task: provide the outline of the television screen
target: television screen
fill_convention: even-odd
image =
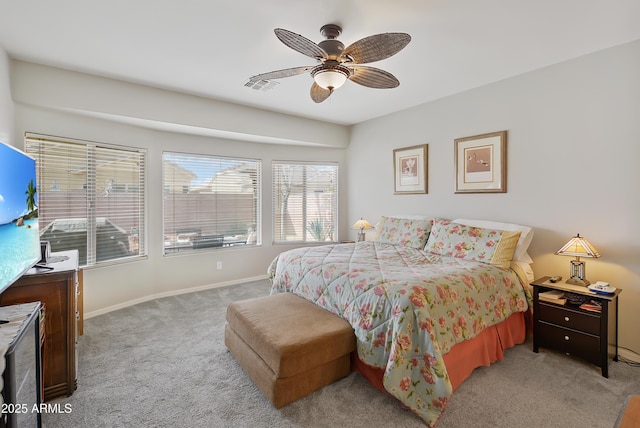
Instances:
[[[36,189],[36,171],[35,160],[15,148],[0,142],[0,294],[8,287],[41,259],[40,242],[38,222],[38,199]]]

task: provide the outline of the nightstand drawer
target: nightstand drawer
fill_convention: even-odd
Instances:
[[[600,314],[590,314],[570,309],[566,307],[540,302],[539,307],[539,320],[544,321],[549,323],[598,336],[600,335]]]
[[[595,363],[599,362],[600,341],[599,337],[555,326],[547,323],[541,322],[539,326],[540,330],[540,346],[545,347],[584,358],[589,361]]]

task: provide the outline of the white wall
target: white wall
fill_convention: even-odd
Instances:
[[[73,113],[79,115],[132,124],[148,128],[247,141],[343,148],[348,145],[348,127],[340,126],[268,111],[150,87],[21,61],[13,60],[11,64],[11,84],[13,100],[17,103]]]
[[[318,160],[338,162],[343,171],[346,149],[330,145],[347,145],[348,130],[344,127],[264,112],[238,106],[229,106],[230,110],[248,119],[251,127],[242,129],[243,121],[237,118],[229,122],[224,134],[236,139],[227,139],[200,134],[215,134],[220,115],[228,114],[220,103],[146,87],[15,61],[12,65],[12,93],[16,102],[14,139],[21,145],[25,131],[145,148],[148,152],[147,164],[148,200],[148,256],[146,260],[106,267],[86,269],[84,275],[84,305],[86,315],[90,316],[156,296],[168,295],[190,290],[241,282],[249,279],[264,278],[269,264],[278,253],[293,246],[287,245],[272,246],[271,161],[276,160]],[[164,150],[262,159],[263,165],[263,243],[262,247],[225,249],[187,255],[163,256],[161,158]],[[271,142],[296,140],[306,146],[275,144]],[[347,219],[344,214],[339,220],[342,229],[346,229]],[[243,136],[260,141],[270,141],[265,143],[242,141]],[[190,110],[199,120],[188,122]],[[346,174],[338,184],[346,189]],[[180,133],[158,130],[162,128],[184,131]],[[224,269],[216,270],[216,261],[221,261]],[[345,192],[339,202],[346,206]],[[208,111],[212,116],[212,121],[202,110]],[[261,125],[266,133],[257,133]],[[323,139],[327,139],[326,147],[321,146]]]
[[[534,226],[535,234],[530,250],[536,275],[568,275],[570,258],[552,255],[573,235],[580,232],[603,254],[600,259],[586,259],[587,279],[607,281],[624,290],[620,297],[620,345],[640,354],[640,310],[640,229],[637,225],[640,214],[640,167],[640,40],[423,105],[355,126],[348,151],[349,188],[349,219],[364,217],[373,223],[382,215],[406,213],[433,215],[447,218],[464,217],[499,220]],[[454,138],[508,130],[507,157],[507,194],[454,194]],[[393,173],[392,150],[419,144],[429,144],[429,193],[425,195],[393,195]]]
[[[0,45],[0,141],[4,142],[8,144],[12,144],[11,137],[13,130],[13,103],[11,98],[10,83],[10,60],[5,50]]]

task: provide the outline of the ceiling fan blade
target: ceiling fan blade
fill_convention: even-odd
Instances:
[[[327,99],[331,94],[333,92],[329,90],[321,87],[314,82],[311,87],[310,94],[310,95],[312,99],[315,103],[320,103]]]
[[[355,42],[347,47],[342,53],[342,57],[356,64],[363,64],[378,61],[389,57],[397,53],[405,47],[411,40],[411,35],[404,33],[384,33],[366,37]]]
[[[327,57],[327,53],[314,42],[300,35],[285,29],[277,28],[274,31],[279,40],[287,46],[296,51],[310,57],[320,60]]]
[[[300,67],[297,67],[279,70],[265,73],[249,77],[249,81],[267,80],[278,79],[297,75],[302,74],[312,69],[315,66],[304,66]]]
[[[353,73],[349,78],[349,80],[361,85],[372,88],[377,88],[381,89],[398,87],[400,83],[397,78],[388,72],[377,68],[366,66],[351,66],[347,68],[352,69]]]

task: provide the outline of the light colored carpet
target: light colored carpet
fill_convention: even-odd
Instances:
[[[356,373],[281,409],[274,409],[261,394],[224,346],[223,335],[226,307],[230,302],[269,294],[269,283],[265,280],[150,301],[86,320],[83,335],[79,340],[78,390],[70,397],[57,399],[50,402],[71,405],[71,413],[43,414],[44,428],[141,427],[376,427],[383,426],[424,427],[422,420],[400,406],[396,400],[375,389]],[[484,427],[603,427],[611,428],[627,395],[640,393],[640,370],[621,362],[612,362],[609,368],[610,379],[602,378],[597,367],[561,354],[544,351],[534,354],[529,342],[507,351],[505,359],[490,366],[477,369],[453,395],[437,428]]]

